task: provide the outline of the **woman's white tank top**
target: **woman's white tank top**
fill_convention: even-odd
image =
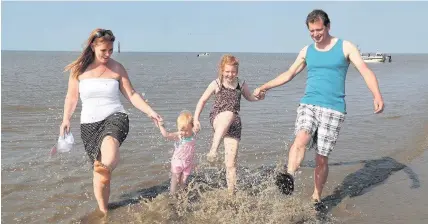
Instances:
[[[79,88],[80,98],[82,102],[82,107],[81,114],[80,123],[92,123],[104,120],[107,117],[112,114],[118,112],[127,113],[120,101],[119,81],[114,79],[102,78],[87,78],[79,81]]]

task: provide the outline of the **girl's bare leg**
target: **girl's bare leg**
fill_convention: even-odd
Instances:
[[[234,113],[229,111],[225,111],[218,114],[215,118],[213,124],[214,130],[214,134],[211,148],[208,154],[207,155],[207,160],[211,162],[215,160],[217,156],[217,151],[221,140],[227,132],[231,124],[235,118],[235,114]]]

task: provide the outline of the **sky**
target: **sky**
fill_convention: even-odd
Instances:
[[[307,14],[314,9],[323,9],[328,13],[331,21],[331,34],[358,45],[362,52],[409,53],[428,53],[428,29],[426,25],[426,11],[428,11],[428,2],[388,2],[384,1],[376,2],[365,1],[361,2],[336,1],[332,2],[304,2],[276,1],[270,2],[184,1],[162,2],[139,1],[121,2],[57,2],[53,1],[41,2],[24,2],[2,1],[1,12],[1,50],[80,51],[91,31],[96,28],[111,29],[121,45],[121,51],[144,52],[251,52],[294,53],[300,51],[304,46],[312,43],[305,22]]]

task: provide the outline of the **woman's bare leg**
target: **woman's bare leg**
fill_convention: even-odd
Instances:
[[[93,183],[94,192],[100,211],[106,214],[108,209],[108,204],[110,193],[110,187],[111,173],[116,167],[119,161],[120,156],[119,153],[119,144],[118,140],[110,136],[106,136],[103,140],[101,146],[101,164],[98,160],[94,162]]]

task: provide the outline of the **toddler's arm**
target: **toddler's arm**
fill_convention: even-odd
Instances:
[[[168,139],[168,140],[172,140],[177,141],[180,139],[180,132],[173,132],[171,133],[166,130],[164,126],[164,122],[162,121],[158,122],[159,124],[159,126],[162,136]]]

